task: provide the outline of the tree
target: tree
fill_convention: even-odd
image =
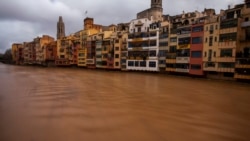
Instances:
[[[3,60],[8,61],[5,63],[11,63],[12,61],[12,53],[11,49],[7,49],[3,55]]]

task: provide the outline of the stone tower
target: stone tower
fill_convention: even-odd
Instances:
[[[60,15],[59,20],[57,24],[57,39],[59,39],[63,37],[65,37],[65,27],[62,16],[61,17]]]
[[[150,8],[138,13],[137,14],[137,19],[144,18],[148,18],[149,20],[160,21],[162,20],[162,15],[163,11],[162,4],[162,0],[151,0],[151,6]]]
[[[151,8],[162,8],[162,0],[151,0]]]

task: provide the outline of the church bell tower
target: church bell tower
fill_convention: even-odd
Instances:
[[[59,39],[63,37],[65,37],[65,27],[62,16],[61,17],[60,15],[59,20],[57,24],[57,39]]]
[[[151,8],[162,8],[162,0],[151,0]]]

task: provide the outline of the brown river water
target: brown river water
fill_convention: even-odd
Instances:
[[[47,68],[15,66],[0,64],[0,141],[250,141],[250,84],[246,84],[234,82],[220,81],[179,77],[162,74],[118,72],[63,68]]]

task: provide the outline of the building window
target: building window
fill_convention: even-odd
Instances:
[[[196,26],[198,27],[193,27],[192,30],[192,32],[199,32],[203,31],[203,26]]]
[[[150,40],[150,46],[156,46],[157,43],[156,40]]]
[[[213,36],[209,37],[209,46],[213,46],[213,37],[211,37]]]
[[[119,66],[119,62],[115,62],[115,66]]]
[[[215,63],[211,62],[207,62],[205,65],[206,69],[208,67],[213,67],[214,68],[216,66]]]
[[[139,67],[139,61],[135,61],[135,67]]]
[[[159,45],[159,47],[163,47],[168,46],[168,42],[160,42]]]
[[[154,62],[150,61],[149,63],[149,67],[154,68],[156,67],[156,62]]]
[[[193,37],[192,40],[192,44],[198,44],[202,43],[202,37]]]
[[[138,29],[138,32],[141,32],[141,27],[138,27],[137,31]]]
[[[214,38],[215,42],[217,42],[217,37]]]
[[[140,67],[146,67],[146,61],[140,61]]]
[[[166,61],[164,60],[159,60],[159,64],[164,65],[166,64]]]
[[[178,41],[178,45],[181,45],[190,44],[190,42],[191,38],[189,37],[185,37],[187,38],[179,38]]]
[[[154,50],[152,51],[150,51],[149,54],[150,57],[156,57],[156,51]]]
[[[115,47],[115,50],[118,51],[119,51],[119,47]]]
[[[220,28],[223,29],[228,28],[237,27],[238,23],[238,19],[233,19],[235,20],[230,20],[222,21],[220,25]]]
[[[170,42],[177,42],[177,38],[175,36],[174,38],[170,38]]]
[[[204,57],[207,57],[207,52],[205,50],[204,55]]]
[[[192,70],[201,70],[201,65],[197,64],[192,64],[191,67]]]
[[[201,58],[202,56],[202,52],[200,51],[192,51],[191,53],[191,57],[194,58]]]
[[[205,42],[207,43],[207,38],[205,38]]]
[[[177,51],[177,57],[190,57],[190,49],[180,49],[178,50]]]
[[[245,17],[245,21],[249,21],[249,20],[248,16],[246,19]]]
[[[224,63],[219,63],[218,66],[220,68],[234,68],[235,66],[235,64],[234,63],[222,62]]]
[[[216,52],[214,50],[214,57],[216,57]]]
[[[164,50],[160,50],[159,53],[159,57],[165,57],[166,55],[166,51]]]
[[[220,34],[219,40],[220,42],[229,41],[236,41],[237,37],[237,33],[229,33],[225,34]]]
[[[221,57],[232,57],[233,53],[232,55],[233,52],[232,49],[221,49],[220,56]]]
[[[128,61],[128,66],[132,67],[133,65],[134,67],[134,61]]]
[[[119,54],[115,54],[115,58],[119,58]]]
[[[174,46],[170,46],[169,51],[169,53],[176,53],[176,48],[178,47]]]
[[[217,30],[218,29],[218,25],[216,23],[215,29]]]

